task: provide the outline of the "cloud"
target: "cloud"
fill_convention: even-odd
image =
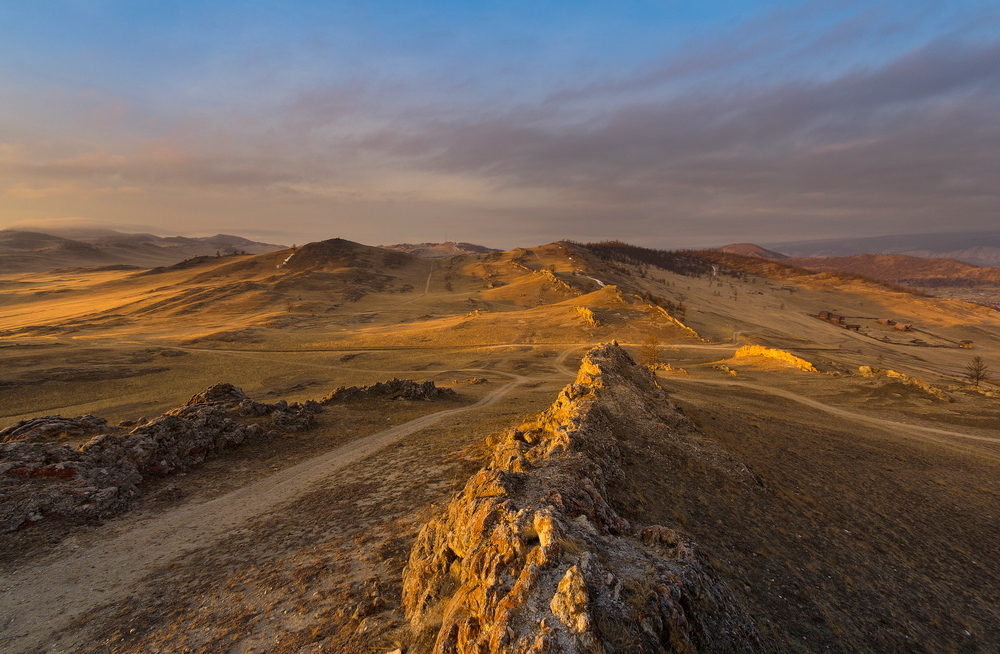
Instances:
[[[56,196],[90,197],[112,195],[133,195],[145,192],[141,187],[130,186],[91,188],[86,188],[75,184],[69,183],[57,186],[51,186],[40,188],[34,188],[22,183],[18,183],[7,189],[7,195],[20,199],[38,199]]]
[[[995,40],[951,37],[928,42],[920,26],[939,16],[925,2],[912,12],[888,12],[886,3],[838,10],[818,1],[737,23],[617,67],[613,56],[590,72],[540,71],[521,55],[492,64],[499,81],[458,63],[391,55],[401,68],[346,67],[327,77],[296,69],[281,80],[282,66],[267,68],[278,80],[246,94],[240,71],[213,69],[219,80],[231,73],[235,80],[215,97],[207,84],[188,84],[197,100],[186,104],[182,92],[165,100],[162,112],[152,99],[97,94],[79,113],[99,110],[108,120],[89,123],[95,133],[59,139],[44,129],[36,139],[0,144],[0,184],[9,200],[65,199],[104,198],[123,215],[172,207],[192,216],[228,215],[234,221],[253,214],[331,216],[367,224],[411,225],[411,214],[430,224],[436,214],[492,230],[496,223],[555,234],[608,236],[608,226],[647,238],[670,228],[715,235],[755,229],[809,237],[819,229],[905,231],[908,225],[931,232],[945,217],[966,228],[997,217],[1000,139],[1000,47]],[[149,198],[127,202],[141,190]]]
[[[710,214],[720,205],[740,215],[843,217],[861,218],[875,214],[929,220],[957,212],[983,217],[1000,198],[1000,164],[995,155],[1000,147],[1000,45],[967,45],[939,42],[914,50],[875,70],[854,70],[830,81],[798,81],[769,86],[724,88],[713,92],[692,93],[666,101],[629,104],[577,123],[553,126],[524,111],[480,121],[433,122],[399,131],[385,130],[361,143],[366,148],[409,160],[414,167],[489,179],[497,189],[545,188],[564,200],[610,210],[646,206],[673,216],[688,211]]]

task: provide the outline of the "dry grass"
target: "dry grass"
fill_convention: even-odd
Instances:
[[[743,280],[696,278],[587,261],[571,248],[557,245],[435,262],[419,259],[387,263],[377,251],[359,250],[353,262],[286,277],[279,257],[213,262],[141,276],[119,272],[0,276],[5,311],[0,320],[0,427],[30,415],[95,413],[114,421],[156,415],[215,382],[232,382],[260,401],[316,399],[339,385],[366,384],[396,376],[446,384],[478,376],[489,384],[457,386],[463,402],[472,402],[516,374],[536,379],[491,408],[412,435],[303,497],[301,501],[157,572],[128,600],[94,610],[79,626],[89,652],[171,651],[382,652],[420,640],[408,631],[399,607],[399,574],[416,530],[481,463],[485,439],[547,407],[566,379],[555,365],[560,352],[575,346],[571,370],[588,343],[612,339],[637,344],[652,333],[664,344],[664,359],[699,376],[724,376],[708,365],[748,343],[783,350],[828,374],[804,374],[778,365],[742,366],[734,380],[791,390],[839,407],[981,435],[994,434],[1000,411],[993,397],[955,392],[955,404],[945,404],[905,385],[848,377],[862,365],[891,368],[938,386],[955,382],[970,354],[966,351],[886,345],[809,317],[825,309],[853,316],[890,316],[924,325],[950,339],[971,339],[986,361],[1000,366],[1000,314],[966,304],[887,291],[858,280],[747,277]],[[987,652],[999,638],[997,447],[986,442],[917,440],[850,424],[801,405],[745,389],[708,390],[663,378],[661,384],[679,395],[687,412],[708,435],[753,468],[765,484],[754,493],[662,442],[628,452],[630,483],[617,490],[633,522],[669,524],[693,538],[718,571],[750,606],[774,652]],[[438,409],[433,404],[331,407],[316,431],[225,454],[174,480],[184,493],[142,505],[136,517],[151,516],[179,503],[201,501],[394,423]],[[683,323],[717,345],[706,344],[648,308],[644,293],[688,306]],[[13,536],[6,550],[55,551],[61,535],[34,530]],[[129,519],[72,533],[83,545],[127,524]],[[641,588],[622,591],[639,602]]]
[[[96,610],[82,619],[73,629],[87,629],[91,652],[182,651],[212,653],[232,648],[236,651],[380,653],[414,641],[401,615],[401,571],[418,528],[474,470],[484,464],[482,439],[472,436],[519,419],[523,408],[551,396],[551,389],[500,403],[489,413],[472,419],[463,428],[453,425],[427,429],[372,457],[335,481],[300,498],[293,506],[248,525],[240,533],[181,558],[149,578],[144,589],[129,600]]]

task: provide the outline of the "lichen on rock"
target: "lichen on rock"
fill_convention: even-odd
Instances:
[[[637,433],[672,439],[710,465],[725,469],[738,478],[753,474],[695,431],[691,422],[677,411],[646,366],[639,366],[614,342],[594,349],[584,358],[577,379],[560,393],[553,405],[536,420],[509,431],[493,451],[489,465],[475,474],[440,516],[422,527],[404,571],[403,602],[417,639],[413,650],[439,653],[626,652],[757,652],[762,650],[754,622],[689,541],[665,525],[631,525],[611,503],[609,490],[624,480],[621,447]]]

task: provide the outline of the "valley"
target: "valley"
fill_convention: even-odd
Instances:
[[[0,274],[0,429],[39,415],[99,415],[111,424],[143,425],[220,381],[240,387],[255,403],[318,401],[337,387],[369,385],[394,378],[433,382],[457,395],[433,401],[376,397],[324,406],[312,427],[212,454],[203,463],[163,475],[146,475],[127,510],[88,520],[51,515],[0,536],[3,543],[0,646],[11,652],[392,652],[430,651],[447,630],[447,612],[417,625],[402,580],[419,534],[481,468],[496,469],[512,428],[557,439],[558,430],[538,417],[574,379],[600,402],[630,404],[590,379],[638,376],[584,358],[598,344],[616,342],[639,363],[653,363],[657,386],[636,386],[646,408],[615,415],[622,471],[600,493],[616,513],[636,528],[659,524],[697,545],[698,557],[676,559],[719,587],[753,622],[740,625],[756,652],[989,652],[1000,635],[1000,542],[1000,387],[990,378],[976,388],[965,379],[969,360],[980,355],[1000,375],[1000,312],[965,301],[914,294],[865,280],[682,253],[668,256],[618,243],[595,248],[567,241],[509,251],[426,257],[334,239],[263,254],[200,258],[144,270],[86,268]],[[557,555],[582,567],[589,536],[574,532]],[[823,310],[858,319],[862,332],[817,317]],[[905,338],[876,321],[886,317],[915,327]],[[632,635],[600,636],[608,653]],[[603,589],[588,586],[598,624]],[[548,469],[541,454],[523,469]],[[687,616],[694,624],[701,609],[690,603]]]

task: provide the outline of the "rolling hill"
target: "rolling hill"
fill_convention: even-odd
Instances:
[[[981,266],[1000,266],[1000,231],[915,234],[857,238],[842,238],[787,242],[764,244],[766,248],[797,258],[810,257],[841,257],[865,254],[900,254],[919,257],[954,259]]]
[[[161,237],[150,234],[130,234],[107,230],[67,230],[78,238],[70,238],[56,234],[16,230],[0,230],[0,273],[37,272],[67,268],[120,265],[147,268],[173,264],[196,256],[231,255],[238,252],[254,254],[270,252],[285,246],[256,242],[241,237],[221,234],[210,237],[191,238],[185,237]]]
[[[13,425],[0,449],[0,479],[7,489],[44,489],[4,495],[22,525],[0,534],[0,583],[0,612],[9,617],[0,645],[10,651],[250,651],[425,652],[511,640],[528,648],[541,636],[573,652],[600,639],[607,651],[712,649],[712,643],[738,643],[742,651],[789,652],[988,651],[1000,636],[996,591],[1000,584],[996,372],[975,387],[964,376],[973,355],[1000,366],[1000,313],[969,303],[917,294],[847,273],[807,270],[778,260],[719,251],[661,251],[620,243],[566,243],[433,258],[336,238],[266,253],[199,257],[142,270],[110,266],[0,275],[0,429]],[[380,384],[453,390],[419,398],[367,393]],[[52,495],[80,509],[71,516],[42,500]],[[858,329],[819,318],[823,310],[847,317]],[[904,332],[875,319],[886,315],[912,328]],[[18,440],[34,424],[46,431]]]
[[[838,271],[862,275],[899,284],[930,287],[995,285],[1000,284],[1000,268],[979,266],[954,259],[938,258],[926,258],[906,255],[876,254],[865,254],[845,257],[784,258],[781,262],[815,271]]]
[[[498,251],[496,249],[470,243],[457,242],[429,243],[412,244],[406,243],[391,245],[379,246],[388,249],[397,250],[428,258],[440,258],[470,254],[481,254]]]

